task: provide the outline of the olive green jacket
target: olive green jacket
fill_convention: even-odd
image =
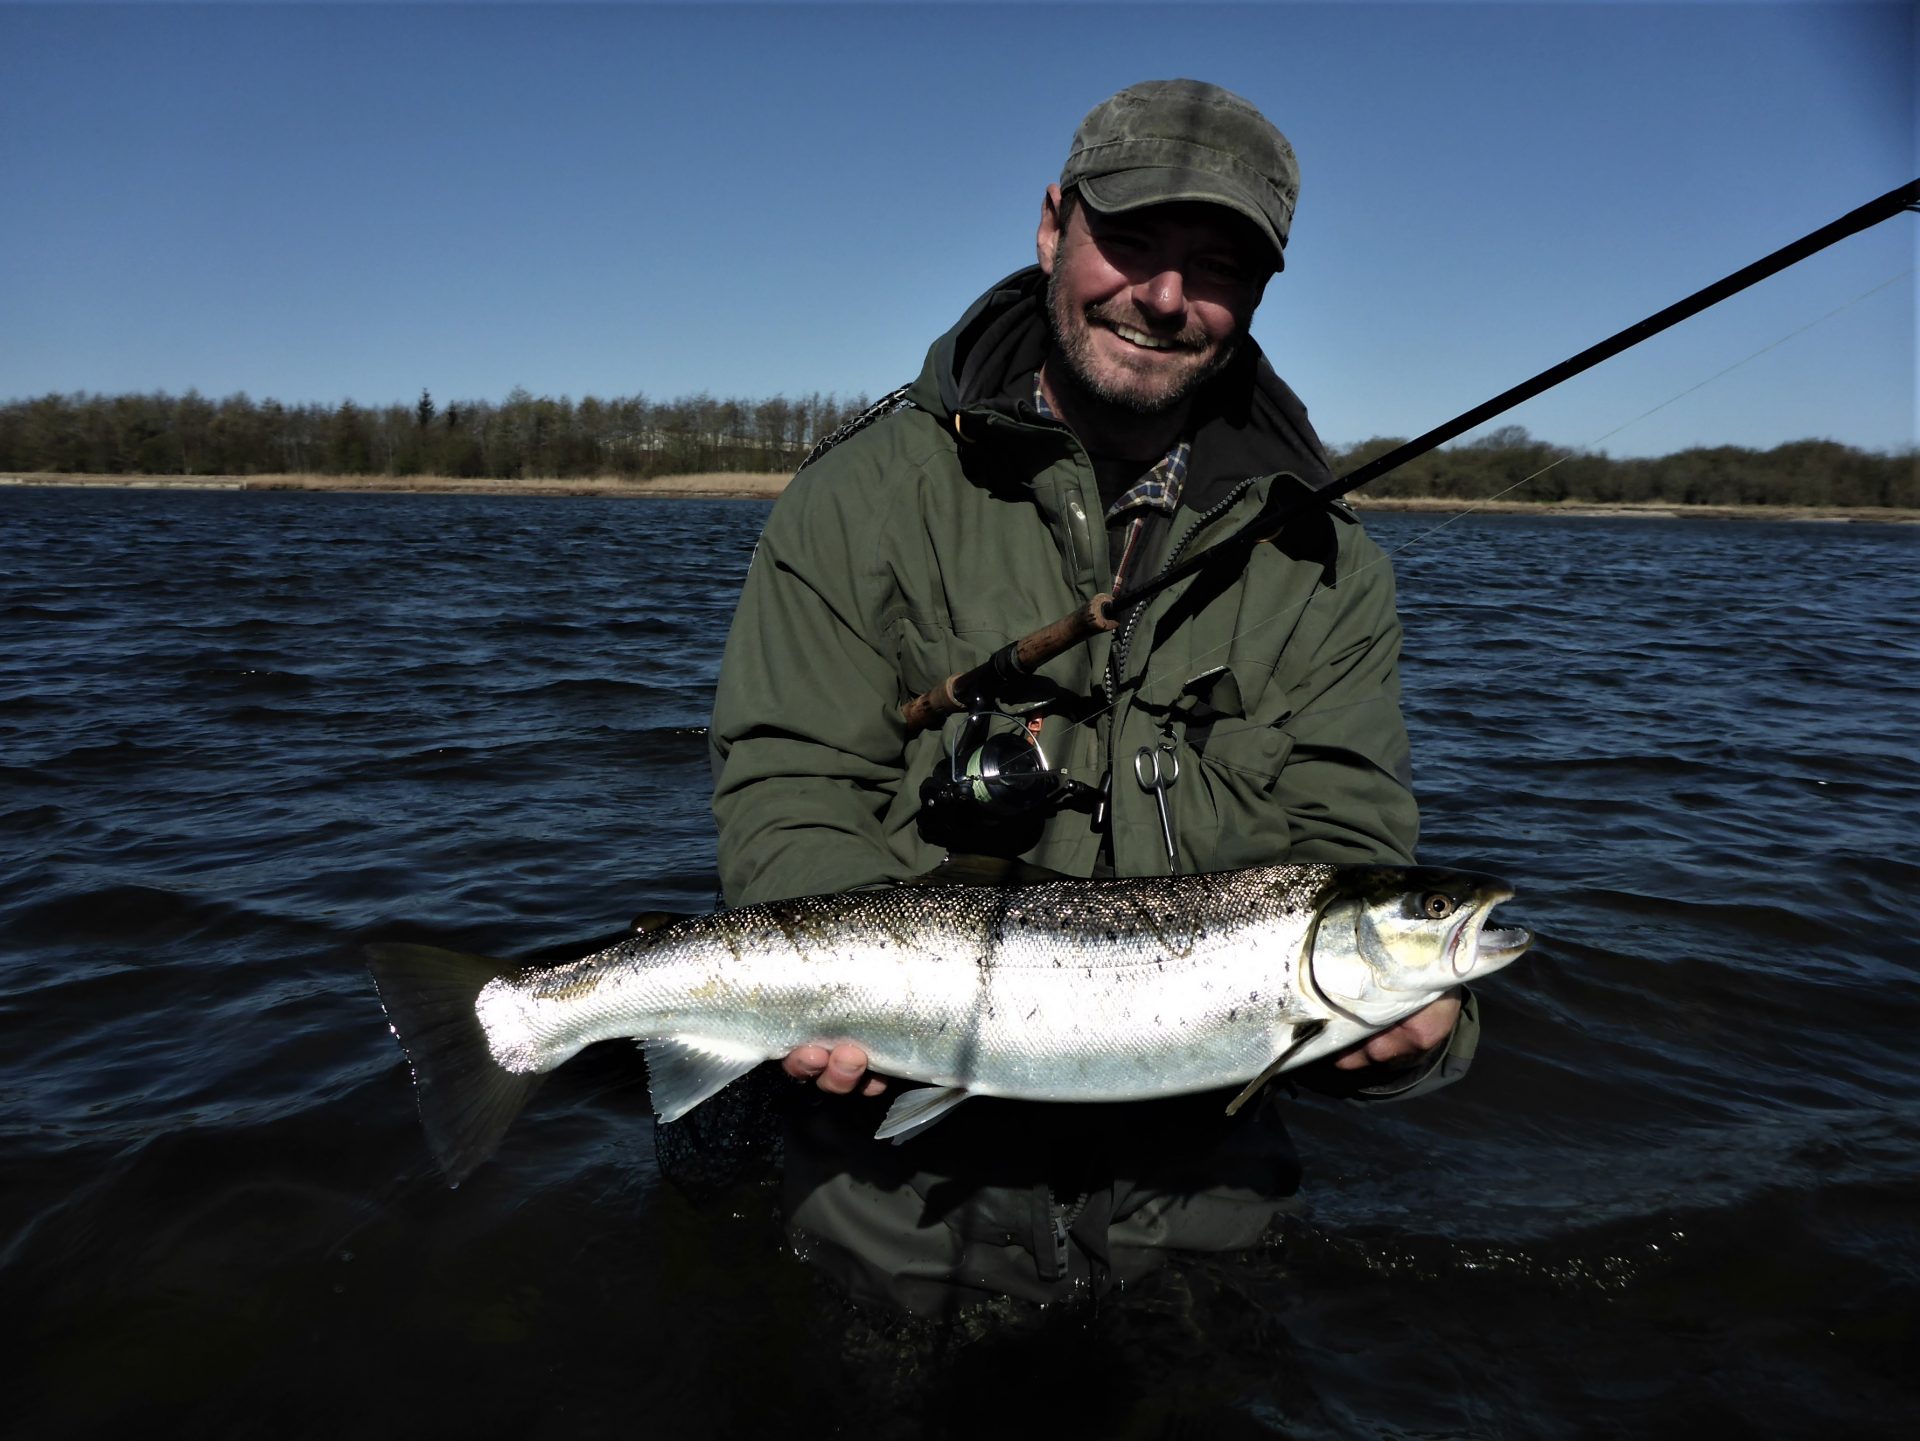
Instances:
[[[1284,860],[1410,862],[1418,828],[1396,677],[1400,641],[1391,568],[1344,507],[1301,519],[1232,573],[1202,572],[1147,604],[1131,627],[1059,656],[1009,708],[1045,716],[1040,737],[1051,761],[1095,789],[1110,772],[1111,851],[1089,805],[980,825],[958,841],[921,808],[921,782],[950,766],[941,733],[907,734],[900,705],[1111,586],[1111,565],[1093,464],[1072,432],[1034,411],[1031,379],[1048,346],[1042,277],[1030,269],[996,286],[934,347],[905,407],[844,437],[795,477],[762,533],[728,642],[711,726],[721,877],[733,905],[914,879],[951,849],[1007,854],[1064,874],[1165,874],[1168,862],[1155,798],[1135,780],[1141,748],[1171,745],[1180,773],[1165,793],[1181,871],[1218,870]],[[1219,1094],[1092,1109],[981,1102],[900,1149],[872,1143],[877,1100],[799,1095],[785,1130],[785,1213],[811,1253],[858,1296],[934,1315],[985,1293],[1056,1299],[1138,1273],[1164,1253],[1252,1246],[1295,1187],[1299,1170],[1276,1107],[1264,1103],[1227,1119]],[[1278,486],[1324,483],[1328,465],[1299,403],[1249,343],[1196,412],[1187,482],[1158,564],[1230,533]],[[1478,1032],[1471,1003],[1445,1048],[1384,1076],[1313,1068],[1312,1087],[1371,1101],[1422,1094],[1464,1073]]]
[[[926,832],[919,802],[923,780],[950,767],[942,733],[906,734],[899,706],[1111,586],[1112,569],[1092,462],[1068,428],[1038,416],[1027,397],[1046,345],[1041,276],[1030,269],[997,286],[934,346],[904,408],[849,436],[796,476],[770,518],[756,552],[726,648],[712,725],[721,875],[730,904],[841,890],[924,875],[954,843]],[[1301,519],[1232,575],[1197,575],[1147,604],[1120,638],[1103,636],[1050,662],[1017,708],[1050,711],[1039,736],[1052,762],[1093,787],[1111,771],[1111,870],[1120,875],[1165,874],[1168,864],[1156,800],[1135,778],[1140,749],[1171,743],[1181,769],[1165,796],[1182,872],[1296,860],[1410,862],[1418,828],[1396,672],[1400,642],[1391,566],[1341,506]],[[1298,401],[1248,342],[1196,418],[1191,466],[1167,552],[1190,552],[1228,534],[1258,509],[1273,487],[1324,482],[1327,462]],[[1093,875],[1103,859],[1090,805],[968,836],[965,849],[1003,853],[1067,875]]]

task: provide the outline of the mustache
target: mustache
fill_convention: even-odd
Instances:
[[[1087,320],[1132,329],[1166,342],[1178,349],[1192,351],[1205,350],[1208,336],[1197,326],[1190,325],[1171,335],[1127,305],[1113,302],[1094,302],[1087,306],[1084,313]]]

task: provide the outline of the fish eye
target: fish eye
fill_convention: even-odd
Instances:
[[[1445,919],[1457,909],[1458,902],[1453,898],[1442,893],[1430,892],[1421,897],[1419,907],[1421,914],[1428,919],[1435,920]]]

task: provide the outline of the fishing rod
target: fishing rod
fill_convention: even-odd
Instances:
[[[910,735],[939,723],[949,714],[990,709],[995,697],[1077,643],[1118,628],[1120,615],[1208,566],[1244,562],[1255,545],[1272,539],[1295,516],[1329,503],[1533,397],[1835,243],[1902,212],[1920,210],[1920,178],[1862,206],[1322,486],[1302,491],[1283,487],[1237,532],[1142,583],[1095,597],[1083,607],[1000,649],[982,664],[903,704],[900,712]]]

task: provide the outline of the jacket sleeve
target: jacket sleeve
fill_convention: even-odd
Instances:
[[[1410,746],[1401,712],[1398,668],[1401,640],[1391,567],[1379,549],[1355,527],[1340,552],[1335,585],[1316,602],[1334,604],[1334,617],[1289,698],[1292,751],[1278,781],[1278,798],[1286,808],[1294,861],[1412,863],[1418,832],[1418,811],[1411,787]]]
[[[776,506],[756,549],[725,648],[710,731],[720,874],[729,905],[845,890],[907,877],[886,842],[882,820],[901,782],[904,735],[896,710],[899,685],[893,665],[878,644],[876,579],[869,564],[875,520],[847,502],[848,487],[829,484],[831,466],[825,461],[794,481]]]

